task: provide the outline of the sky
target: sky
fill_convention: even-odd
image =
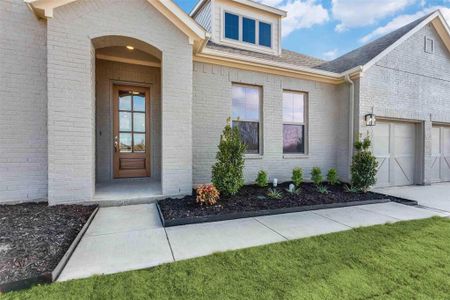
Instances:
[[[282,9],[287,11],[287,17],[283,19],[283,36],[282,40],[283,48],[324,59],[331,60],[365,44],[437,9],[441,10],[450,25],[450,0],[256,0],[259,2]],[[189,13],[198,0],[174,0],[177,4]]]

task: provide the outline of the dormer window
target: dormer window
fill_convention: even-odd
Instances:
[[[261,46],[269,48],[272,48],[272,24],[255,19],[240,15],[235,14],[228,12],[224,12],[224,22],[223,37],[228,40],[232,40],[250,44],[249,46]]]
[[[225,13],[225,37],[229,39],[239,40],[239,17],[240,16],[229,13]]]
[[[267,47],[271,47],[271,24],[266,23],[262,22],[259,22],[259,45]]]
[[[256,43],[256,21],[252,19],[244,17],[243,18],[243,41],[246,42],[254,44]]]

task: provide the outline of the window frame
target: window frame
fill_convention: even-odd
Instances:
[[[238,14],[232,12],[226,11],[225,11],[223,15],[223,20],[224,18],[223,25],[223,35],[225,39],[232,41],[241,41],[242,37],[241,31],[243,30],[241,29],[242,25],[241,16]],[[238,30],[237,35],[238,33],[237,39],[234,39],[226,36],[226,15],[228,14],[234,16],[235,16],[238,18],[238,22],[237,24],[238,28],[237,28]]]
[[[258,123],[258,153],[249,153],[247,151],[244,155],[246,159],[256,158],[262,158],[263,154],[263,86],[253,84],[249,84],[238,82],[232,82],[231,85],[231,126],[233,123],[233,121],[245,122],[254,123]],[[247,121],[240,119],[238,120],[233,118],[233,99],[232,95],[234,86],[238,87],[251,88],[256,88],[259,92],[259,101],[258,118],[258,122],[252,121]]]
[[[260,21],[258,19],[258,46],[259,46],[271,49],[273,48],[273,24],[268,22]],[[264,45],[261,44],[260,39],[261,32],[260,29],[261,23],[265,24],[270,26],[270,46]]]
[[[294,90],[288,89],[282,89],[282,103],[281,107],[283,107],[284,95],[286,93],[299,94],[303,95],[303,122],[284,122],[284,113],[282,108],[282,124],[281,128],[282,142],[282,150],[283,158],[307,158],[309,155],[309,117],[308,119],[309,113],[309,93],[305,91]],[[284,149],[284,125],[289,125],[304,126],[304,149],[303,153],[298,152],[296,153],[285,153],[283,147]]]
[[[251,17],[240,13],[234,12],[224,7],[221,14],[222,18],[222,27],[220,30],[220,34],[221,40],[234,45],[238,46],[242,44],[257,51],[265,53],[273,53],[274,49],[274,37],[273,33],[274,23],[271,21],[265,20],[261,20],[256,17]],[[226,38],[225,29],[226,23],[225,16],[227,13],[233,15],[238,16],[238,27],[239,34],[238,32],[239,39]],[[255,43],[247,42],[243,40],[243,18],[251,19],[255,21]],[[259,23],[261,22],[270,25],[271,39],[270,47],[259,44]]]

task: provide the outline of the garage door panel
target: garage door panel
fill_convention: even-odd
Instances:
[[[374,154],[380,164],[384,160],[383,165],[379,166],[379,170],[377,174],[377,186],[397,186],[414,184],[414,178],[416,167],[416,127],[415,123],[380,121],[374,129],[374,142],[373,144]]]
[[[433,182],[441,182],[450,181],[450,126],[440,125],[434,125],[432,129],[432,153],[431,174]]]

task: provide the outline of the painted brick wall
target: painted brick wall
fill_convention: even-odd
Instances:
[[[263,90],[262,108],[263,112],[262,124],[263,132],[263,155],[256,159],[247,159],[245,165],[245,177],[247,182],[253,182],[260,168],[268,171],[270,178],[276,177],[283,181],[290,180],[293,167],[303,167],[305,172],[305,177],[309,177],[310,171],[313,166],[321,167],[324,173],[330,168],[338,166],[339,153],[345,151],[347,142],[346,133],[348,126],[345,118],[348,100],[345,88],[317,82],[241,70],[221,66],[194,62],[193,122],[193,169],[194,185],[211,181],[211,168],[215,161],[215,157],[220,136],[227,119],[231,114],[231,90],[233,82],[261,86]],[[283,158],[282,147],[282,95],[283,89],[309,92],[309,155],[302,158]],[[340,171],[345,168],[340,166]]]
[[[417,32],[366,72],[360,81],[360,113],[359,118],[360,130],[363,134],[369,129],[365,127],[363,116],[374,108],[375,115],[391,118],[410,119],[424,122],[425,136],[424,156],[425,162],[424,183],[430,183],[431,145],[431,128],[432,122],[450,123],[450,54],[433,27],[429,24]],[[434,38],[434,54],[424,52],[424,36]]]
[[[151,152],[151,176],[154,178],[160,178],[161,172],[161,100],[160,69],[158,68],[101,60],[97,59],[96,64],[96,150],[96,182],[103,182],[111,181],[113,177],[112,156],[113,158],[113,123],[112,94],[112,84],[117,83],[124,84],[129,83],[150,86],[151,99],[150,100],[150,124],[151,134],[150,138]]]
[[[46,105],[47,101],[46,82],[46,23],[37,19],[22,0],[1,0],[0,6],[0,68],[0,153],[0,203],[9,202],[32,201],[45,200],[47,196],[47,144]]]
[[[94,50],[91,40],[97,37],[111,35],[127,36],[138,39],[156,47],[162,51],[162,149],[162,190],[166,194],[191,193],[192,178],[192,47],[188,42],[188,38],[145,0],[120,1],[116,0],[92,0],[90,1],[79,1],[57,8],[54,12],[54,18],[48,20],[48,82],[49,190],[49,200],[51,204],[86,201],[92,199],[95,188],[95,66]]]

